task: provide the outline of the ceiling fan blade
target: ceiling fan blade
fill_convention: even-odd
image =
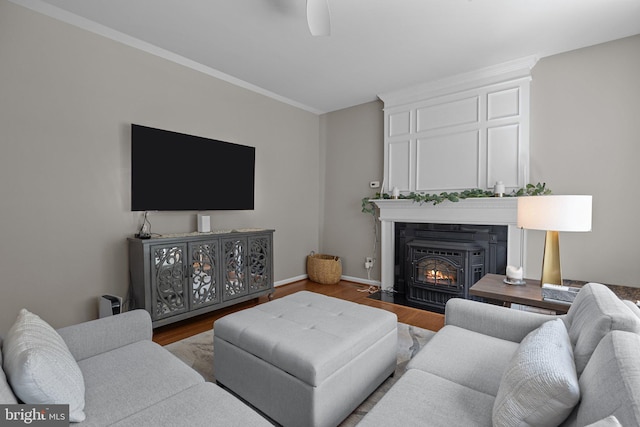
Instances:
[[[307,12],[307,20],[310,31],[313,36],[328,36],[331,32],[330,13],[329,11],[328,0],[306,0]]]

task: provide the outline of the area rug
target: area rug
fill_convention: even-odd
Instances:
[[[382,397],[403,374],[409,361],[431,338],[435,332],[398,322],[398,337],[397,364],[394,376],[387,379],[346,419],[339,426],[344,427],[351,427],[356,425]],[[213,329],[165,346],[171,352],[203,376],[207,382],[215,382],[213,367],[214,350],[213,345]]]

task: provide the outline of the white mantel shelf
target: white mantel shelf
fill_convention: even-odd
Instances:
[[[390,220],[396,222],[420,222],[484,224],[496,224],[503,225],[516,224],[517,216],[517,197],[507,197],[497,198],[486,197],[463,199],[457,202],[445,201],[435,205],[431,202],[419,203],[406,199],[375,199],[371,201],[377,205],[380,210],[380,220]],[[459,218],[462,222],[456,221]]]
[[[381,223],[381,275],[382,289],[388,290],[393,289],[394,279],[394,243],[395,235],[394,224],[398,222],[491,225],[504,225],[508,227],[508,236],[507,265],[519,265],[521,257],[521,230],[517,228],[517,197],[504,197],[502,198],[475,198],[463,199],[457,202],[445,201],[436,205],[432,203],[417,203],[411,200],[403,199],[374,199],[370,200],[379,208],[379,219]]]

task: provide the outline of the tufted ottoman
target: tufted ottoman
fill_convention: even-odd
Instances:
[[[225,316],[214,323],[214,368],[216,380],[279,424],[286,426],[336,426],[345,418],[396,369],[397,318],[394,313],[306,291],[302,291],[261,305]]]

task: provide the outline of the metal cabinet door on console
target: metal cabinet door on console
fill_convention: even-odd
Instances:
[[[247,248],[248,242],[246,237],[235,237],[231,238],[225,238],[221,239],[224,263],[223,270],[223,300],[226,301],[248,295],[248,286],[246,278],[247,266]]]
[[[249,283],[249,292],[252,293],[267,290],[272,286],[273,280],[273,269],[272,244],[272,234],[263,234],[265,235],[249,236],[248,240],[249,246],[249,266],[248,264],[249,273],[248,277]]]
[[[189,250],[190,269],[189,280],[191,296],[189,303],[191,310],[216,304],[221,302],[220,289],[220,278],[219,253],[220,244],[219,239],[197,242],[190,242],[188,246]]]
[[[186,266],[185,261],[185,256],[187,252],[186,244],[172,244],[170,245],[161,245],[151,246],[150,250],[151,256],[151,267],[152,271],[151,278],[151,282],[152,320],[158,320],[188,311],[188,301],[185,297],[186,282],[185,271]]]

